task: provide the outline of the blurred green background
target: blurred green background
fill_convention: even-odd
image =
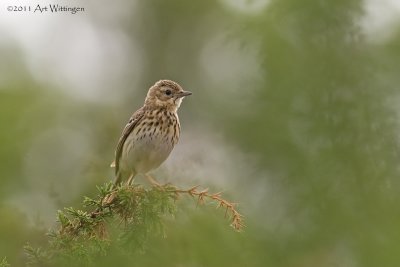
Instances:
[[[176,219],[166,218],[166,237],[155,236],[148,242],[146,251],[123,257],[111,257],[99,266],[227,266],[321,267],[400,266],[400,195],[398,91],[400,62],[400,3],[396,0],[277,0],[161,1],[55,1],[64,5],[85,7],[85,11],[77,14],[38,14],[6,11],[7,4],[33,5],[27,1],[1,1],[0,6],[0,169],[0,259],[6,256],[11,266],[24,266],[23,248],[24,243],[45,244],[47,228],[55,227],[56,211],[66,206],[78,207],[83,195],[95,195],[95,186],[112,179],[112,171],[109,167],[120,132],[133,111],[140,107],[148,88],[158,79],[173,79],[195,94],[185,100],[180,109],[182,133],[180,142],[168,160],[155,174],[158,180],[186,187],[198,184],[224,193],[226,197],[239,203],[239,210],[245,215],[247,227],[243,233],[236,233],[229,226],[221,211],[216,211],[213,205],[196,208],[190,199],[182,200]]]

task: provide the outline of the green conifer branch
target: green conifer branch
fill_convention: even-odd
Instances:
[[[235,208],[235,204],[223,199],[221,193],[211,194],[208,189],[199,191],[198,186],[185,190],[179,189],[171,185],[166,185],[147,189],[140,185],[122,185],[115,188],[111,182],[97,188],[98,194],[96,198],[84,197],[83,204],[85,210],[81,210],[70,207],[58,211],[57,220],[60,225],[58,230],[49,233],[49,244],[45,249],[39,248],[35,249],[29,245],[25,245],[25,251],[28,256],[28,262],[30,266],[46,266],[46,263],[51,262],[50,266],[61,266],[63,261],[71,263],[79,259],[79,264],[90,264],[94,258],[106,255],[111,245],[121,245],[131,251],[136,250],[143,250],[146,241],[150,233],[163,233],[163,216],[174,215],[176,211],[176,202],[181,195],[187,195],[197,198],[197,204],[203,204],[207,199],[216,202],[218,207],[226,208],[226,216],[230,216],[231,225],[235,230],[239,231],[244,227],[243,218]]]
[[[5,256],[0,262],[0,267],[9,267],[10,265],[9,263],[8,265],[7,259]]]

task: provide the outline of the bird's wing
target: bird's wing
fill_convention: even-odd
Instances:
[[[122,132],[120,139],[119,139],[115,153],[115,160],[111,165],[111,167],[115,167],[115,174],[118,175],[119,169],[119,163],[123,148],[125,142],[127,138],[132,131],[144,115],[144,107],[143,107],[139,109],[133,114]]]

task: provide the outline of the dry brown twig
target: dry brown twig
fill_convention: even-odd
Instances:
[[[171,189],[178,197],[181,194],[188,194],[193,197],[198,197],[197,205],[201,205],[205,203],[205,198],[208,198],[218,203],[217,208],[225,208],[225,217],[230,216],[231,225],[236,231],[240,231],[244,228],[244,224],[243,217],[236,209],[237,204],[228,201],[222,198],[221,192],[213,193],[209,193],[209,189],[207,188],[203,190],[199,191],[199,185],[198,185],[186,190],[184,190],[175,188]]]

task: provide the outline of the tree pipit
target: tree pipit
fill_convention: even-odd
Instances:
[[[160,80],[153,85],[149,90],[143,106],[134,113],[123,130],[116,149],[115,156],[115,160],[112,165],[115,166],[115,185],[119,185],[123,180],[127,179],[127,183],[131,184],[134,177],[138,174],[144,174],[151,184],[155,185],[159,185],[151,176],[146,173],[159,167],[167,158],[179,139],[180,133],[180,125],[177,111],[184,97],[192,94],[191,92],[183,90],[181,86],[175,82],[168,80]]]

